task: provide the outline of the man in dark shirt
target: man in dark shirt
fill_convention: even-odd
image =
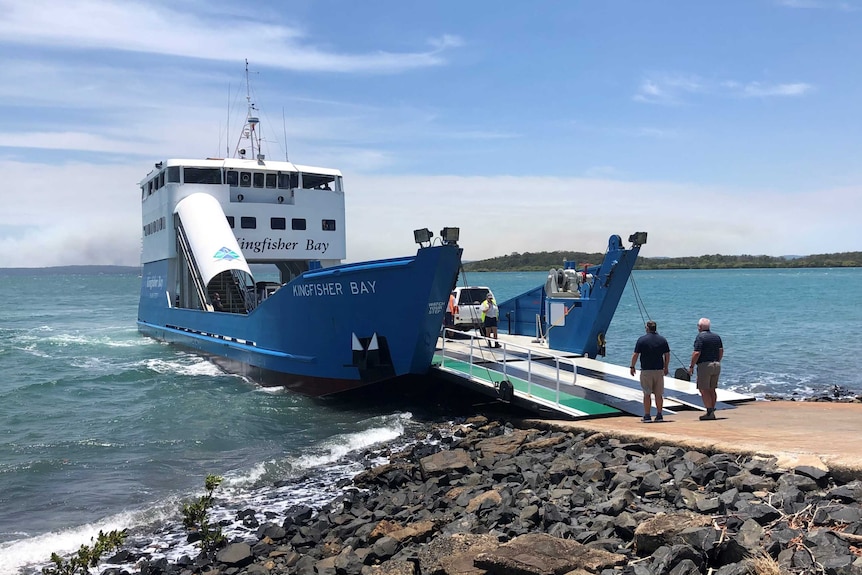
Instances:
[[[704,420],[715,420],[715,407],[717,399],[717,388],[721,367],[720,363],[724,353],[722,341],[719,335],[710,331],[711,323],[708,318],[701,318],[698,323],[698,334],[695,341],[689,369],[690,373],[694,373],[695,364],[697,368],[697,387],[703,399],[704,406],[707,412],[698,419]]]
[[[651,320],[646,323],[647,333],[639,338],[636,343],[630,366],[630,374],[634,376],[636,362],[640,354],[641,370],[640,381],[643,392],[644,422],[651,422],[651,395],[654,395],[657,413],[655,421],[659,422],[663,421],[663,404],[664,376],[668,374],[668,370],[670,351],[667,339],[657,333],[657,323]]]

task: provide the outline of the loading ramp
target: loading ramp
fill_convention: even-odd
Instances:
[[[583,419],[624,415],[643,416],[643,396],[638,378],[631,376],[626,368],[580,356],[548,349],[544,344],[524,336],[500,335],[499,347],[490,347],[491,341],[480,334],[453,332],[440,340],[431,369],[432,374],[488,396],[549,417],[569,419]],[[695,384],[666,377],[663,414],[673,415],[678,410],[692,409],[705,410]],[[733,409],[736,402],[754,400],[751,396],[720,389],[717,409]]]

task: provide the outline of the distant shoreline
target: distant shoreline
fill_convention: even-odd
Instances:
[[[72,265],[68,266],[38,267],[26,268],[17,267],[15,268],[0,268],[0,276],[21,276],[44,275],[123,275],[134,274],[139,275],[141,272],[141,266],[93,265]]]
[[[862,267],[862,252],[845,252],[841,253],[775,257],[762,255],[756,256],[749,255],[729,256],[716,254],[690,257],[639,257],[634,267],[635,270],[728,269],[787,269],[810,268],[855,268]],[[578,266],[587,265],[583,262],[601,262],[604,254],[596,253],[570,252],[555,251],[557,252],[517,253],[463,264],[464,271],[482,272],[531,271],[546,271],[551,268],[562,267],[563,261],[578,262]]]

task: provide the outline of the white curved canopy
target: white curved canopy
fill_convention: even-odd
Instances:
[[[195,193],[181,200],[177,205],[175,211],[179,216],[191,249],[205,285],[217,275],[225,270],[237,270],[247,272],[251,277],[251,272],[218,200],[206,193]]]

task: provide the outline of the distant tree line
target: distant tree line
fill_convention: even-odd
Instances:
[[[744,255],[730,256],[721,254],[673,258],[651,258],[639,257],[634,269],[649,270],[674,269],[722,269],[745,268],[815,268],[838,267],[862,267],[862,252],[844,252],[842,253],[822,254],[803,256],[787,256],[777,257],[762,255]],[[553,251],[555,252],[517,253],[463,264],[465,271],[544,271],[561,266],[564,260],[573,261],[583,264],[598,264],[604,259],[604,253],[594,253]]]

